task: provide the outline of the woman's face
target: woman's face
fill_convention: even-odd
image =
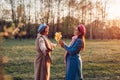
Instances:
[[[77,36],[75,35],[79,36],[80,34],[80,33],[77,26],[74,31],[74,35]]]
[[[44,35],[48,35],[49,31],[49,27],[48,25],[45,29]]]

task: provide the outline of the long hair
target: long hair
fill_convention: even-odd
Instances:
[[[81,50],[84,51],[85,49],[85,35],[79,35],[78,38],[80,38],[82,41],[82,45]]]
[[[78,27],[78,31],[82,33],[77,37],[81,39],[82,39],[82,45],[81,50],[84,51],[85,49],[85,38],[86,30],[84,26],[85,25],[80,24]],[[81,27],[83,28],[80,28]]]

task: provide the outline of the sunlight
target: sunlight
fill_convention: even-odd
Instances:
[[[107,11],[108,15],[108,19],[115,19],[120,17],[120,9],[119,11],[120,5],[119,6],[120,0],[111,0],[109,4],[108,3]]]

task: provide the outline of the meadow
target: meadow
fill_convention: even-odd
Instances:
[[[81,52],[81,55],[83,63],[83,75],[85,80],[120,80],[120,40],[86,40],[86,50],[83,52]],[[3,67],[4,71],[2,71],[2,74],[12,76],[10,77],[14,80],[34,80],[34,59],[36,54],[34,42],[36,40],[32,39],[17,40],[13,39],[8,39],[6,40],[2,40],[0,43],[0,56],[1,56],[6,59],[4,59],[3,63],[0,64],[0,67]],[[51,80],[64,80],[65,76],[65,66],[63,61],[63,57],[65,50],[63,49],[58,45],[57,44],[57,48],[51,53],[52,57],[51,74]],[[67,44],[71,41],[68,39],[64,39],[64,40]],[[52,38],[52,42],[57,43],[53,40]]]

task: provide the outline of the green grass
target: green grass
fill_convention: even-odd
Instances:
[[[86,43],[86,51],[82,52],[81,54],[83,62],[83,75],[85,79],[86,80],[120,80],[120,40],[87,40]],[[9,61],[1,65],[0,66],[4,66],[4,70],[3,73],[11,76],[15,80],[33,80],[34,78],[34,60],[36,53],[34,44],[34,40],[30,39],[21,40],[7,39],[9,40],[4,40],[0,42],[0,55],[8,57]],[[58,78],[62,78],[61,79],[65,78],[65,66],[63,62],[63,57],[65,50],[63,49],[59,46],[57,46],[57,48],[52,52],[52,56],[51,75],[51,80],[58,80]],[[69,40],[65,40],[66,43],[68,43],[71,41]],[[52,40],[52,41],[56,43],[56,42]]]

